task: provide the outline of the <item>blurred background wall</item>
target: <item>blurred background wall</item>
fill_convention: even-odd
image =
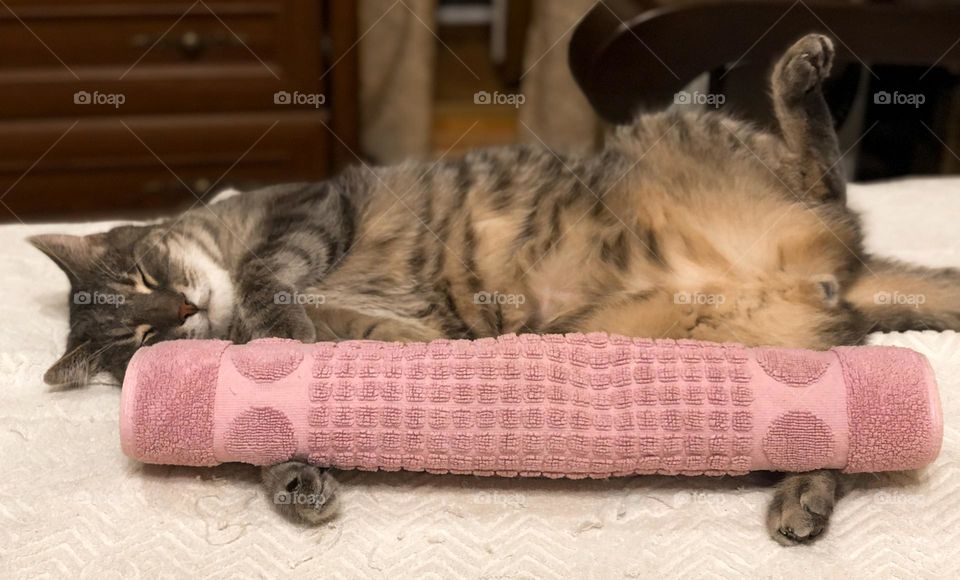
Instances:
[[[105,216],[149,216],[203,204],[214,192],[229,186],[247,188],[274,182],[322,179],[353,163],[386,164],[409,158],[455,158],[471,148],[521,142],[541,144],[557,151],[575,152],[598,148],[606,127],[575,81],[569,65],[571,39],[580,32],[585,46],[617,45],[625,51],[608,66],[614,81],[593,91],[633,91],[638,99],[662,99],[663,88],[653,79],[667,63],[704,67],[689,89],[721,91],[728,98],[723,111],[764,122],[770,118],[765,79],[773,52],[765,52],[788,26],[821,28],[815,11],[838,5],[809,1],[806,13],[787,0],[769,1],[771,26],[764,20],[718,30],[714,22],[702,21],[696,35],[719,46],[735,41],[750,47],[748,58],[716,63],[711,50],[689,49],[691,38],[639,38],[625,22],[656,22],[663,6],[684,8],[708,3],[635,0],[358,0],[3,0],[0,6],[0,214],[2,221],[79,220]],[[838,68],[833,100],[853,177],[872,180],[906,174],[960,172],[960,101],[955,64],[960,46],[927,46],[934,56],[922,67],[863,63],[851,58]],[[921,107],[882,107],[869,96],[906,87],[926,97]],[[861,1],[851,7],[894,6],[907,15],[942,4]],[[709,2],[738,23],[751,17],[738,11],[739,2]],[[899,39],[906,47],[932,42],[921,28],[914,39]],[[872,18],[851,13],[855,26],[869,34]],[[878,38],[868,46],[895,47],[891,39]]]

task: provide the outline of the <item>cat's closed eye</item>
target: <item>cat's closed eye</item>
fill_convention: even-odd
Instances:
[[[117,338],[117,342],[131,342],[138,347],[145,345],[149,341],[158,335],[157,329],[148,324],[139,324],[133,331]]]
[[[159,289],[160,285],[158,281],[147,273],[140,263],[136,263],[137,281],[145,287],[149,291],[153,291]]]
[[[149,327],[141,333],[140,346],[145,345],[149,340],[153,338],[157,335],[157,331],[153,327]]]

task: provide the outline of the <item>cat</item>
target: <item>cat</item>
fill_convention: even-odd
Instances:
[[[767,132],[716,112],[668,111],[643,115],[616,130],[600,154],[567,158],[542,148],[521,145],[471,152],[462,160],[379,168],[353,168],[326,182],[282,185],[219,197],[215,202],[160,223],[124,226],[90,236],[40,235],[30,240],[64,270],[73,286],[67,352],[44,375],[50,385],[79,385],[101,370],[122,381],[125,366],[138,346],[177,338],[227,338],[239,342],[272,335],[308,341],[353,338],[411,341],[442,337],[471,339],[514,332],[553,333],[599,331],[645,337],[685,338],[818,349],[861,343],[869,332],[914,329],[960,329],[960,272],[912,267],[865,253],[859,219],[846,205],[840,151],[822,89],[835,55],[832,40],[814,33],[799,40],[775,63],[770,84],[779,131]],[[787,474],[776,489],[766,520],[771,537],[785,545],[811,542],[822,534],[847,482],[835,471]],[[331,472],[296,460],[263,469],[263,480],[271,498],[295,493],[306,501],[274,503],[290,519],[316,524],[336,512],[337,484]],[[874,298],[883,291],[925,295],[924,304],[896,304]],[[115,297],[114,301],[75,299],[92,293]]]

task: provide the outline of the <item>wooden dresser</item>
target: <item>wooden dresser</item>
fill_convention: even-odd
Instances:
[[[124,215],[140,216],[192,205],[227,185],[244,186],[273,182],[321,179],[353,159],[357,141],[356,76],[356,8],[354,2],[299,0],[4,0],[0,9],[0,219],[5,222],[74,219]]]

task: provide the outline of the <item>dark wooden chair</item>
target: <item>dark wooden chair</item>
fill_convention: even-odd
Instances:
[[[709,93],[725,95],[727,107],[734,113],[762,124],[773,119],[766,93],[766,78],[775,58],[791,43],[808,32],[821,32],[835,38],[838,46],[834,78],[826,90],[836,121],[843,122],[865,84],[872,93],[886,90],[915,91],[930,96],[921,111],[879,109],[868,102],[867,117],[897,115],[901,125],[895,130],[881,130],[870,138],[902,141],[906,125],[923,141],[923,121],[935,134],[926,134],[926,145],[903,156],[921,161],[917,166],[885,168],[874,173],[887,174],[937,171],[943,164],[922,159],[931,147],[942,151],[942,143],[958,133],[956,112],[948,112],[960,67],[960,4],[939,2],[882,2],[858,4],[829,1],[694,0],[674,2],[659,0],[603,0],[580,22],[571,39],[569,61],[574,77],[598,114],[610,123],[625,123],[640,110],[657,110],[672,104],[674,95],[703,73],[709,73]]]

